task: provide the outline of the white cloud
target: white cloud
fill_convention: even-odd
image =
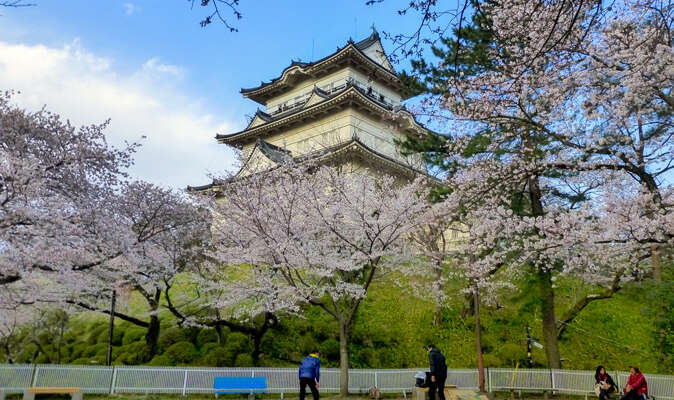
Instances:
[[[136,5],[132,3],[128,2],[127,2],[123,4],[123,5],[125,12],[126,15],[132,15],[140,10],[140,8]]]
[[[22,92],[13,99],[27,109],[36,110],[44,105],[76,124],[101,123],[110,117],[111,123],[105,132],[111,144],[121,144],[125,141],[138,141],[144,136],[143,145],[136,155],[136,163],[131,171],[134,176],[156,183],[178,187],[205,183],[209,172],[220,172],[231,167],[234,158],[231,151],[215,142],[214,135],[218,132],[231,132],[233,125],[212,114],[202,110],[209,109],[198,99],[188,97],[175,85],[185,73],[181,67],[160,63],[158,58],[150,58],[133,73],[122,74],[115,71],[113,61],[87,51],[76,41],[60,48],[33,45],[12,44],[0,41],[0,89],[14,89]]]
[[[158,57],[153,57],[145,62],[142,66],[142,71],[155,75],[158,74],[165,74],[172,75],[176,77],[182,77],[184,72],[182,68],[178,66],[169,64],[161,63]]]

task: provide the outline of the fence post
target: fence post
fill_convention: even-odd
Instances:
[[[554,369],[550,369],[551,383],[551,394],[554,395],[555,393],[555,376],[553,370]]]
[[[376,370],[375,369],[374,376],[374,386],[377,387],[378,387],[378,374]]]
[[[189,370],[185,369],[183,385],[182,394],[183,397],[184,395],[185,397],[186,393],[187,377],[188,371]]]
[[[487,368],[487,389],[488,393],[490,393],[492,392],[491,381],[491,372],[490,368]]]
[[[110,395],[112,395],[115,393],[115,389],[117,374],[117,368],[115,367],[113,367],[113,371],[110,388],[110,392],[109,390]]]
[[[31,385],[33,387],[35,387],[38,379],[39,369],[40,368],[36,365],[35,364],[33,378]]]

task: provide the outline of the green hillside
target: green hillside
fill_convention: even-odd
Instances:
[[[355,368],[402,368],[423,366],[428,362],[424,345],[432,341],[447,355],[449,367],[475,367],[474,318],[464,309],[466,303],[459,284],[447,289],[451,299],[442,312],[440,325],[433,325],[434,302],[413,296],[409,289],[384,279],[374,283],[373,289],[359,311],[351,339],[351,365]],[[642,283],[630,283],[612,298],[591,303],[568,328],[560,343],[565,369],[592,369],[599,363],[610,369],[624,369],[635,363],[648,373],[674,373],[671,329],[673,295],[670,284]],[[78,364],[105,363],[109,319],[104,314],[84,313],[68,317],[59,313],[48,316],[41,326],[26,328],[13,343],[18,352],[13,362],[58,362],[58,349],[60,341],[60,362]],[[518,289],[508,292],[497,301],[487,299],[482,307],[483,339],[486,367],[508,367],[526,362],[526,325],[531,324],[533,336],[540,336],[536,289],[527,282],[518,282]],[[224,328],[220,344],[217,332],[211,328],[177,326],[176,321],[166,309],[161,314],[161,331],[158,354],[149,364],[158,365],[253,366],[252,343],[247,335]],[[324,366],[338,367],[339,349],[337,331],[334,322],[317,309],[311,308],[301,316],[282,316],[278,327],[263,336],[259,366],[295,366],[307,351],[317,347],[321,350]],[[115,326],[113,358],[115,364],[140,364],[146,354],[145,329],[118,320]],[[557,307],[559,316],[580,296],[593,289],[577,282],[559,281],[557,289]],[[144,316],[143,303],[132,295],[125,306],[132,315]],[[536,367],[546,366],[544,350],[534,349],[533,358]]]

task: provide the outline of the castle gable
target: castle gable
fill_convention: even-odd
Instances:
[[[315,86],[313,90],[310,95],[310,96],[306,102],[304,103],[303,108],[306,108],[321,102],[329,98],[329,94],[322,90],[316,87]]]
[[[375,31],[371,36],[359,42],[354,42],[350,40],[346,46],[337,49],[335,53],[313,62],[305,62],[293,61],[283,71],[280,76],[268,82],[262,82],[258,87],[241,89],[241,93],[246,97],[266,106],[273,99],[283,96],[299,87],[313,84],[320,79],[337,71],[351,68],[357,71],[393,91],[399,93],[403,91],[402,84],[398,78],[395,70],[389,61],[384,51],[379,35]]]
[[[379,37],[378,34],[372,36],[356,45],[367,57],[374,61],[381,66],[387,69],[393,73],[397,73],[396,72],[389,60],[384,50]]]

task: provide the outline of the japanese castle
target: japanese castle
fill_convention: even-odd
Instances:
[[[236,176],[240,177],[272,168],[290,158],[298,162],[307,160],[334,165],[351,170],[367,169],[373,173],[386,173],[408,180],[420,173],[425,173],[425,167],[418,156],[402,156],[395,144],[396,139],[404,139],[407,134],[422,135],[428,131],[400,104],[404,99],[403,86],[383,49],[378,33],[374,29],[371,36],[357,43],[351,40],[332,54],[314,62],[293,62],[276,78],[252,88],[241,89],[241,95],[256,102],[261,106],[245,128],[238,132],[216,135],[217,141],[242,150],[243,164]],[[188,188],[195,191],[211,189],[217,182],[207,185]]]

